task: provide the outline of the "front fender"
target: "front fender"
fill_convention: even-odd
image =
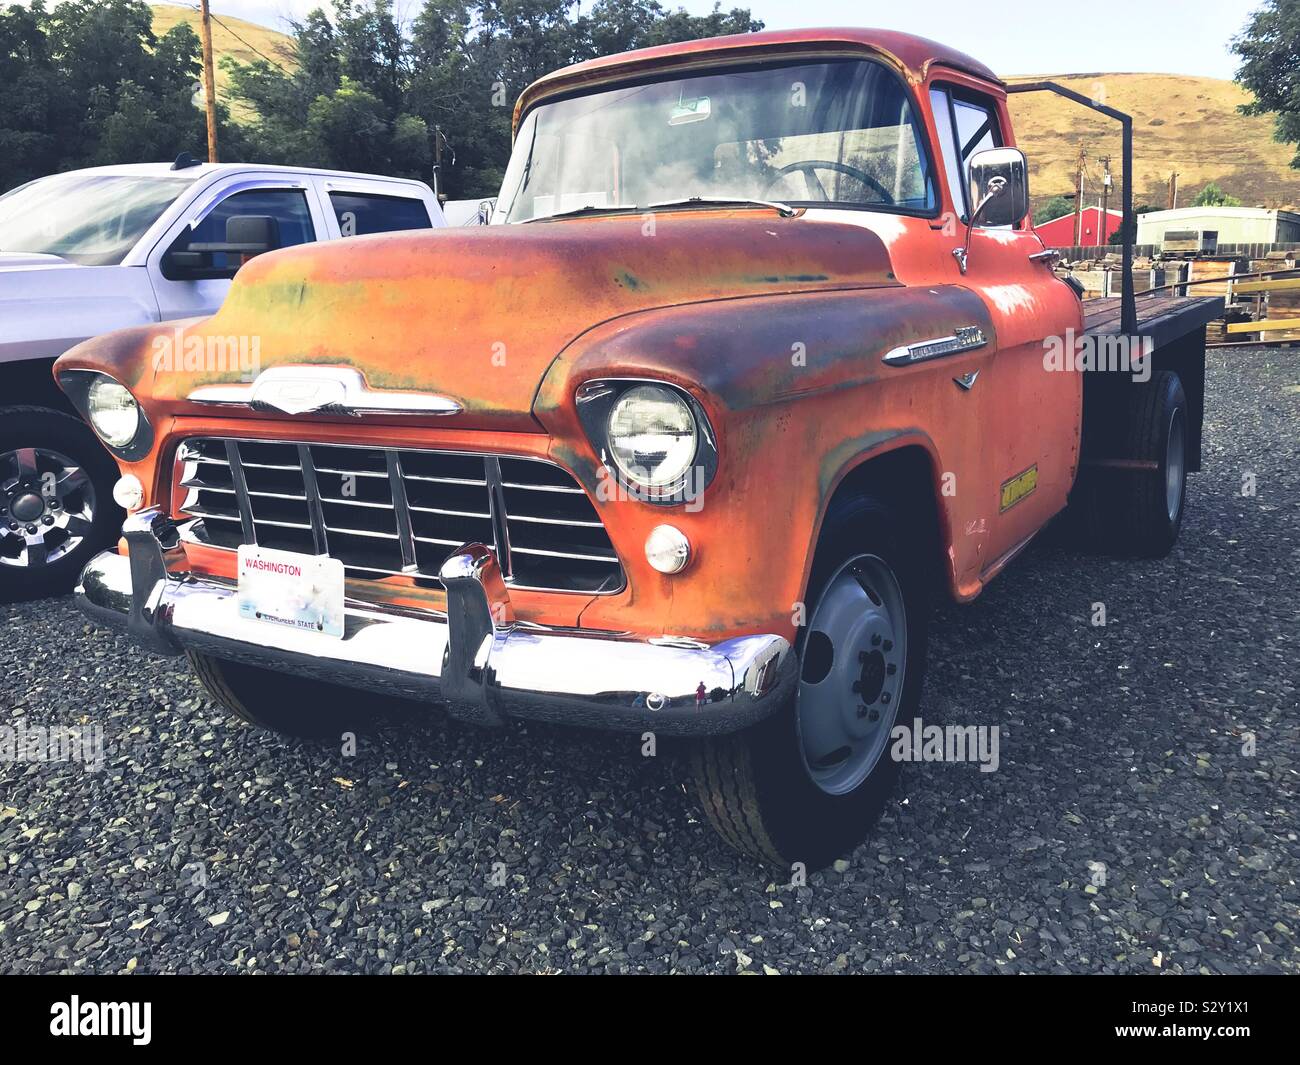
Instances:
[[[955,392],[947,374],[903,374],[881,363],[882,354],[901,344],[951,334],[960,326],[978,325],[996,345],[994,327],[983,301],[963,287],[938,286],[903,289],[856,289],[708,302],[633,314],[596,329],[575,341],[553,363],[539,387],[533,413],[552,435],[552,458],[574,471],[595,500],[629,576],[624,593],[595,600],[583,614],[582,625],[644,631],[649,623],[669,634],[721,638],[751,630],[794,635],[792,613],[803,595],[811,551],[830,497],[847,472],[867,456],[923,440],[940,470],[952,467],[946,448],[970,449],[969,426],[932,424],[949,400],[938,379]],[[575,393],[587,381],[628,377],[664,380],[690,391],[705,409],[716,432],[720,460],[716,478],[699,499],[667,507],[619,497],[576,416]],[[645,536],[660,523],[674,524],[692,541],[693,561],[683,573],[664,577],[644,561]],[[941,514],[946,551],[961,520],[960,513]]]

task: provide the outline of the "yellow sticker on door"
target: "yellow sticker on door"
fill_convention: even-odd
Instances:
[[[1001,485],[1001,492],[1000,511],[1005,512],[1034,491],[1037,487],[1038,475],[1038,468],[1035,464]]]

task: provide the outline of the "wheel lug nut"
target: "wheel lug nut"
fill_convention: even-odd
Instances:
[[[880,715],[878,710],[872,708],[868,714],[868,719],[873,722],[878,721]]]
[[[881,643],[881,638],[878,634],[872,636],[871,643],[873,647],[879,646]]]
[[[26,531],[30,534],[34,534],[37,532],[37,528],[34,524],[30,524],[26,526]]]
[[[892,676],[896,674],[897,670],[897,666],[891,663],[887,665],[886,670],[887,675]]]
[[[856,714],[859,719],[866,717],[868,714],[868,708],[864,705],[862,705],[857,708]]]
[[[893,641],[886,640],[883,644],[883,649],[886,653],[893,649]]]
[[[888,704],[891,699],[890,692],[883,692],[880,697],[880,702],[884,704]]]

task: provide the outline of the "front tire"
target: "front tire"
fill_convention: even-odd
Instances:
[[[212,698],[239,719],[256,727],[290,737],[320,739],[341,736],[344,732],[361,732],[366,724],[373,725],[375,697],[312,679],[278,673],[263,668],[212,657],[195,651],[186,651],[192,670]]]
[[[924,571],[924,554],[906,536],[900,517],[879,501],[859,497],[828,520],[810,581],[808,622],[798,640],[801,669],[798,691],[787,706],[762,723],[739,734],[700,742],[692,752],[691,769],[698,797],[708,820],[728,844],[749,856],[787,869],[798,861],[813,870],[852,850],[862,841],[895,787],[900,767],[889,751],[895,721],[910,723],[919,703],[925,663],[930,597]]]
[[[84,421],[47,407],[0,407],[0,602],[36,598],[70,592],[89,558],[113,542],[125,515],[112,499],[112,489],[118,475],[116,464]]]

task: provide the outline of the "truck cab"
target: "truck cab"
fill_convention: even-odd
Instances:
[[[123,515],[110,497],[115,475],[111,460],[77,420],[50,374],[54,359],[86,338],[129,326],[211,315],[219,308],[244,255],[214,251],[186,254],[190,245],[223,243],[230,218],[252,216],[272,219],[277,248],[373,232],[441,227],[442,213],[429,187],[417,181],[288,167],[198,163],[183,155],[177,162],[100,167],[43,177],[0,196],[0,598],[70,590],[87,558],[111,539]]]
[[[834,29],[761,33],[663,46],[572,66],[529,86],[516,105],[514,151],[489,225],[286,249],[252,260],[215,316],[184,326],[185,343],[255,333],[262,338],[259,374],[159,372],[148,364],[157,329],[128,329],[76,347],[55,368],[61,385],[117,455],[130,508],[121,545],[89,562],[77,594],[84,611],[157,653],[186,654],[213,697],[242,719],[283,733],[336,735],[374,712],[363,691],[417,697],[480,726],[534,719],[692,740],[691,770],[704,815],[733,847],[779,866],[824,864],[858,844],[887,800],[907,752],[894,733],[919,718],[931,602],[972,600],[1058,514],[1087,531],[1086,547],[1150,557],[1170,552],[1181,528],[1187,472],[1198,467],[1205,326],[1223,302],[1157,298],[1135,318],[1130,299],[1083,303],[1029,224],[1028,163],[1015,144],[1003,83],[978,61],[932,41],[882,30]]]

